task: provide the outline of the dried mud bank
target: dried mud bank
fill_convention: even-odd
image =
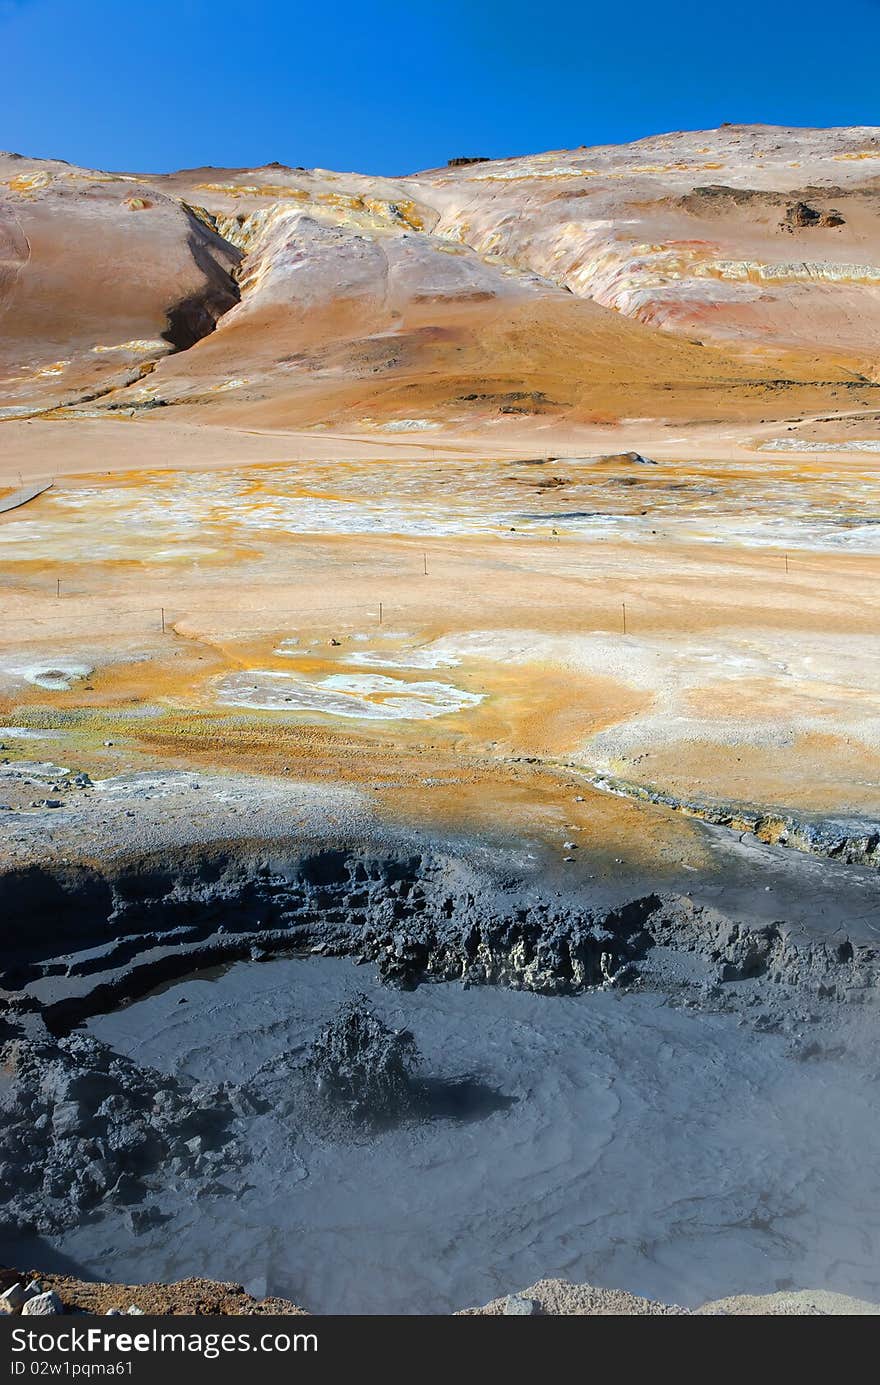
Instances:
[[[751,804],[716,803],[694,799],[682,799],[661,789],[599,774],[589,777],[593,787],[617,795],[665,807],[710,824],[727,828],[738,833],[749,833],[765,844],[782,846],[811,855],[852,865],[880,868],[880,820],[846,815],[836,818],[825,816],[806,817],[780,810],[764,809]]]

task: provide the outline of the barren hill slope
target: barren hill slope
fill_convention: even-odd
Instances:
[[[629,145],[471,164],[395,179],[273,166],[255,170],[193,170],[167,175],[101,174],[59,163],[0,156],[0,409],[8,418],[62,404],[115,410],[175,404],[215,422],[268,426],[335,425],[404,428],[544,418],[574,423],[631,416],[752,420],[873,403],[880,321],[880,136],[875,129],[812,131],[730,127],[712,132],[667,135]]]

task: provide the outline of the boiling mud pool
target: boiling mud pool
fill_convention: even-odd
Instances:
[[[364,991],[387,1023],[413,1029],[424,1060],[423,1073],[448,1093],[431,1116],[355,1137],[333,1138],[290,1110],[249,1117],[247,1164],[223,1176],[229,1192],[189,1202],[170,1181],[154,1200],[168,1219],[135,1236],[117,1210],[64,1236],[54,1247],[95,1277],[123,1281],[168,1280],[194,1274],[242,1282],[253,1291],[281,1294],[318,1313],[445,1313],[527,1285],[542,1276],[562,1276],[693,1305],[735,1291],[820,1286],[880,1299],[880,1139],[876,1087],[851,1051],[805,1061],[789,1056],[789,1040],[716,1016],[674,1009],[660,997],[604,994],[559,998],[443,983],[403,993],[381,987],[368,971],[343,960],[312,958],[235,965],[218,976],[192,978],[89,1024],[91,1032],[141,1063],[203,1080],[244,1082],[283,1051],[304,1051],[343,999]],[[849,1017],[855,1039],[870,1021]]]

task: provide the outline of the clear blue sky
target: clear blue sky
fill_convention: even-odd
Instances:
[[[525,0],[255,0],[0,0],[0,148],[108,169],[155,171],[205,164],[258,165],[275,159],[289,164],[392,173],[433,166],[461,153],[492,156],[631,139],[668,130],[755,121],[794,125],[867,124],[880,120],[880,0],[851,0],[846,6],[803,0],[714,5],[711,0],[639,0],[603,5]]]

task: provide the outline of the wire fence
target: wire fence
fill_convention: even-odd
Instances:
[[[104,639],[115,621],[127,634],[136,632],[192,640],[274,636],[285,627],[313,632],[318,616],[331,636],[336,625],[340,632],[353,626],[385,628],[393,635],[395,625],[414,620],[414,606],[382,599],[362,604],[316,603],[310,600],[294,605],[273,604],[271,611],[261,611],[208,602],[188,606],[123,604],[110,600],[60,596],[57,616],[48,609],[16,615],[0,610],[0,641],[49,634],[53,637],[66,625],[68,637],[88,637],[79,620],[72,620],[72,608],[79,608],[78,615],[95,621],[95,638]],[[607,595],[606,601],[589,603],[591,627],[626,636],[656,629],[658,612],[669,615],[669,608],[634,602],[630,595],[624,602]],[[528,603],[536,615],[559,612],[558,596],[551,594],[544,600],[533,594]],[[510,619],[510,604],[502,595],[483,603],[499,612],[501,620]],[[480,622],[461,621],[461,627],[479,628]],[[494,612],[487,612],[487,620],[498,620]]]
[[[422,583],[434,577],[446,584],[448,598],[454,603],[457,592],[442,568],[447,554],[430,555],[425,550],[411,572],[401,571],[394,575],[399,589],[400,578],[412,581],[412,590],[355,602],[320,602],[310,595],[322,574],[300,574],[304,593],[299,600],[286,595],[297,583],[291,580],[263,611],[252,604],[237,605],[225,586],[214,595],[209,588],[194,588],[182,602],[172,594],[165,603],[121,599],[110,593],[68,589],[63,576],[46,574],[45,585],[7,579],[6,602],[0,594],[0,637],[15,638],[25,631],[31,636],[47,626],[53,629],[94,618],[105,635],[107,623],[114,621],[166,635],[187,634],[176,627],[187,621],[202,625],[206,620],[227,624],[229,635],[272,633],[285,623],[313,624],[313,616],[348,624],[355,622],[378,626],[413,617],[413,608],[427,589]],[[553,582],[584,583],[592,618],[600,621],[603,628],[631,635],[639,623],[655,625],[658,613],[675,614],[660,587],[635,593],[624,569],[610,572],[599,567],[585,573],[572,564],[570,569],[551,572]],[[478,600],[481,608],[497,608],[506,613],[522,602],[522,597],[485,584],[465,586],[464,598]],[[542,590],[540,570],[534,572],[535,585],[528,592],[528,606],[536,612],[560,609],[560,594],[557,587]],[[769,568],[782,578],[813,572],[812,563],[802,563],[787,552],[769,555]],[[678,595],[674,605],[684,612],[690,599]],[[851,592],[848,604],[867,606],[867,602]],[[30,603],[36,598],[40,603],[17,612],[13,605]],[[381,580],[374,571],[369,581],[375,590]],[[695,585],[693,600],[702,600]]]

